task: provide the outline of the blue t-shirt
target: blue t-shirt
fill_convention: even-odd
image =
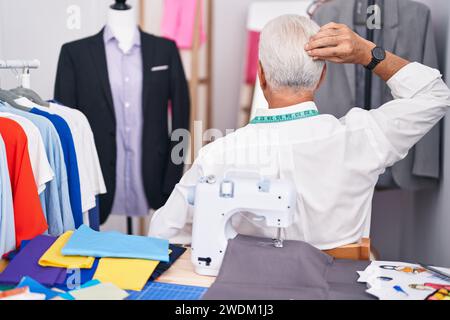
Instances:
[[[76,153],[72,134],[66,121],[61,117],[41,110],[33,107],[30,112],[44,117],[50,120],[56,129],[60,138],[66,166],[69,185],[70,201],[76,229],[83,224],[82,204],[81,199],[81,194],[79,174],[78,165],[76,157]]]

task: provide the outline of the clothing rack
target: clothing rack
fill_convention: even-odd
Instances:
[[[24,88],[30,88],[30,69],[38,69],[40,66],[40,61],[35,59],[36,60],[0,60],[0,69],[11,69],[15,70],[20,69],[22,70],[22,74],[19,77],[21,82],[21,86]]]

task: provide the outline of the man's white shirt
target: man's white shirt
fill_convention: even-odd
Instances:
[[[347,115],[340,119],[327,114],[289,121],[250,124],[204,147],[191,168],[176,186],[166,204],[155,213],[150,224],[149,236],[171,239],[174,243],[190,243],[194,208],[188,204],[189,189],[197,184],[200,177],[214,175],[220,179],[227,170],[256,170],[264,177],[285,179],[295,184],[297,192],[297,223],[284,230],[284,239],[305,241],[323,250],[357,242],[363,237],[369,237],[373,192],[379,177],[389,167],[406,156],[408,152],[445,114],[450,102],[450,91],[441,78],[440,72],[418,63],[411,63],[400,70],[387,83],[395,99],[377,109],[368,111],[358,108],[351,109]],[[240,234],[275,238],[276,231],[250,219],[243,214],[237,214],[233,219],[233,225]],[[287,115],[317,109],[313,102],[307,102],[298,105],[276,109],[258,109],[256,115],[261,117]]]

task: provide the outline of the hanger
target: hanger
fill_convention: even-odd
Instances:
[[[9,91],[17,95],[24,97],[28,99],[34,103],[44,107],[49,107],[50,105],[49,103],[45,101],[34,91],[30,89],[22,87],[18,87]]]
[[[18,100],[20,97],[8,91],[0,89],[0,100],[1,100],[7,103],[11,106],[17,109],[24,111],[29,111],[32,109],[30,108],[17,103],[16,100]]]
[[[39,67],[40,63],[38,60],[28,61],[14,60],[6,61],[0,60],[0,69],[8,69],[13,72],[19,82],[18,87],[24,87],[29,86],[29,69],[34,69]],[[9,104],[10,106],[23,111],[29,111],[34,108],[36,104],[25,97],[21,97],[13,92],[0,89],[0,100],[1,100]],[[22,69],[22,74],[19,74],[18,69]]]
[[[332,0],[315,0],[309,5],[307,9],[307,13],[310,18],[313,18],[314,15],[319,8],[324,4]]]

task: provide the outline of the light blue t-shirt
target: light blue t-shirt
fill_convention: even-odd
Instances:
[[[0,103],[0,111],[12,113],[23,117],[31,121],[39,130],[43,139],[49,163],[55,174],[55,179],[47,183],[45,191],[40,196],[41,203],[49,226],[48,233],[53,236],[58,236],[66,231],[75,229],[75,224],[71,207],[67,173],[61,142],[58,134],[52,123],[44,117],[14,108],[6,104]]]
[[[15,249],[16,240],[15,235],[14,213],[13,206],[13,202],[10,178],[8,169],[8,165],[6,155],[6,150],[4,142],[0,134],[0,256]]]

